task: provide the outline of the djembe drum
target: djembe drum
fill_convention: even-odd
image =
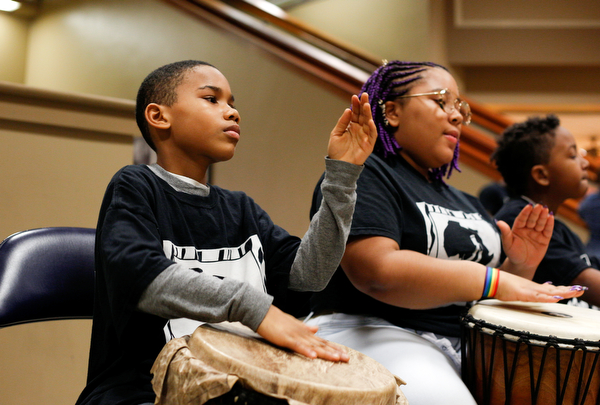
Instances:
[[[319,405],[399,405],[408,403],[399,388],[403,382],[374,360],[350,348],[346,348],[350,359],[347,363],[313,359],[276,347],[244,329],[204,325],[197,328],[193,335],[171,340],[163,349],[152,367],[153,378],[152,382],[157,398],[156,404],[203,404],[244,405],[287,404],[300,405],[304,404]]]
[[[473,306],[462,319],[463,340],[462,353],[462,373],[463,379],[480,405],[511,404],[521,405],[534,404],[598,404],[600,387],[600,311],[560,304],[503,302],[496,300],[484,300]]]

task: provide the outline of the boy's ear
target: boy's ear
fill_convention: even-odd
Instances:
[[[169,118],[163,106],[155,103],[151,103],[146,106],[145,113],[145,117],[149,125],[156,128],[161,129],[168,129],[170,126]]]
[[[400,109],[400,105],[396,102],[392,101],[388,101],[384,103],[385,109],[385,117],[390,125],[393,127],[397,127],[400,122],[400,116],[401,112]]]
[[[532,167],[531,171],[531,175],[535,182],[543,186],[548,186],[550,181],[549,180],[548,172],[545,166],[545,165],[540,164]]]

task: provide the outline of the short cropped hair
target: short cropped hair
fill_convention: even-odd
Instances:
[[[368,94],[371,105],[373,118],[378,130],[378,136],[374,149],[375,154],[384,158],[390,155],[397,155],[403,146],[398,144],[394,136],[395,128],[389,125],[385,119],[384,104],[388,101],[393,101],[408,93],[417,82],[423,78],[422,72],[434,68],[440,68],[447,71],[446,67],[430,62],[410,62],[393,60],[385,63],[372,74],[360,90]],[[452,162],[441,167],[432,169],[431,174],[433,178],[441,180],[444,175],[450,176],[453,169],[458,169],[458,145],[457,143]]]
[[[151,148],[156,152],[156,147],[150,135],[149,128],[145,115],[145,111],[147,106],[152,103],[168,106],[172,106],[177,100],[177,95],[176,90],[183,80],[188,72],[197,66],[214,66],[206,62],[195,60],[184,60],[159,67],[148,75],[141,84],[137,94],[136,103],[136,121],[144,139]]]
[[[497,146],[490,159],[495,162],[499,171],[503,177],[510,195],[514,197],[527,194],[527,187],[531,174],[531,170],[535,165],[548,163],[551,151],[555,144],[555,133],[560,124],[559,118],[551,113],[545,117],[532,117],[523,122],[514,124],[506,129],[499,140]]]

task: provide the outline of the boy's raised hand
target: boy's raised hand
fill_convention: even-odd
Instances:
[[[270,342],[281,347],[287,348],[310,358],[320,358],[332,361],[342,361],[347,362],[350,358],[344,349],[315,335],[319,327],[307,325],[290,315],[272,305],[257,330],[257,333]]]
[[[363,93],[360,98],[353,94],[351,104],[352,108],[346,109],[338,121],[335,127],[331,133],[328,148],[328,154],[329,158],[344,161],[358,165],[362,165],[366,160],[373,150],[377,136],[377,130],[372,115],[367,93]]]

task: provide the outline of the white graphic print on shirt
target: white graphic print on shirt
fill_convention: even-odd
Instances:
[[[257,235],[253,235],[238,247],[226,247],[215,249],[197,249],[192,246],[177,246],[170,241],[163,241],[163,249],[166,257],[173,261],[184,265],[192,270],[206,273],[219,278],[227,277],[247,282],[256,288],[266,292],[265,268],[264,253],[261,242]],[[165,336],[167,341],[171,339],[192,333],[202,322],[191,320],[186,318],[170,319],[164,327]]]
[[[436,205],[422,202],[416,204],[423,216],[427,233],[427,255],[444,259],[455,259],[475,261],[485,265],[497,263],[500,256],[501,246],[500,237],[492,225],[488,222],[478,212],[468,213],[457,210],[452,210]]]

